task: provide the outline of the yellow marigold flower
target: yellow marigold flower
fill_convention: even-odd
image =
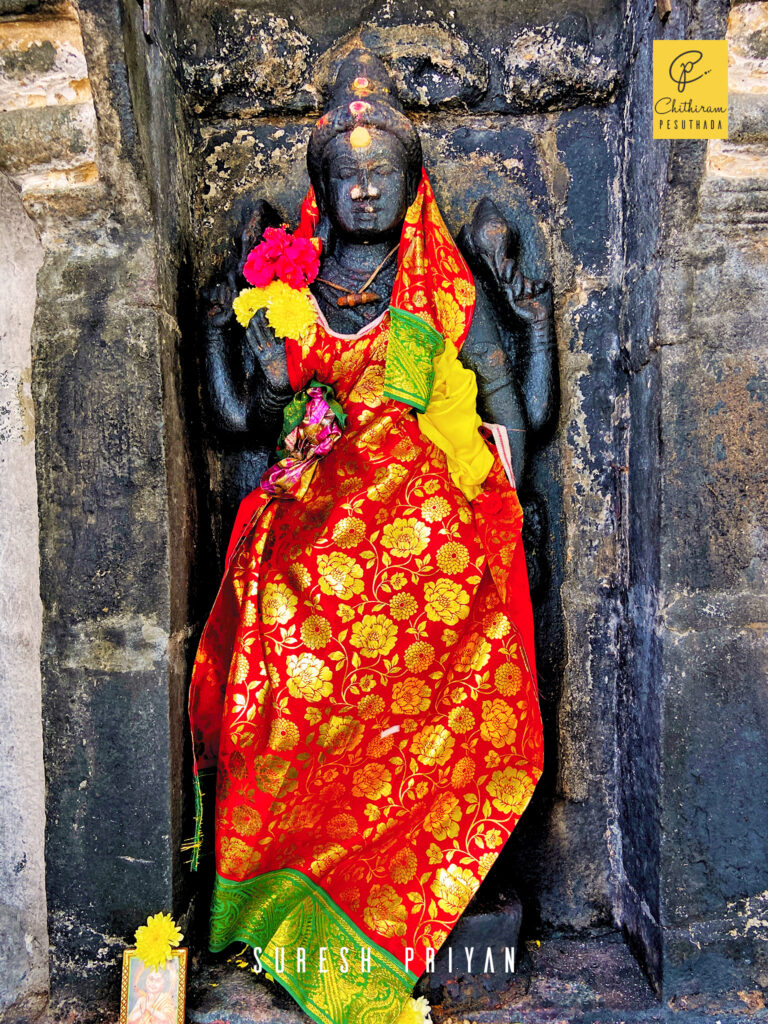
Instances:
[[[443,497],[435,496],[427,499],[421,506],[423,515],[427,522],[433,522],[441,520],[451,512],[451,506]]]
[[[520,668],[514,664],[508,663],[497,667],[494,677],[495,686],[502,695],[507,696],[516,694],[520,689],[522,682],[522,674]]]
[[[374,659],[389,654],[397,640],[397,627],[394,622],[385,615],[365,615],[361,621],[353,624],[350,639],[350,643],[359,649],[363,657]]]
[[[253,315],[260,309],[264,308],[267,304],[267,287],[254,287],[242,290],[233,301],[233,310],[237,320],[240,325],[247,328]]]
[[[490,741],[494,747],[499,748],[510,744],[514,742],[517,723],[517,718],[513,710],[504,700],[494,699],[483,703],[482,714],[481,736],[485,739]]]
[[[382,538],[382,544],[392,552],[393,557],[404,558],[421,554],[428,546],[431,533],[430,528],[419,520],[412,518],[398,518],[384,527]]]
[[[454,838],[458,835],[462,814],[460,802],[452,793],[443,792],[437,798],[430,809],[424,821],[425,828],[438,840],[444,840],[448,838]]]
[[[374,762],[364,765],[355,771],[353,777],[353,795],[374,800],[391,794],[391,774],[384,764]],[[377,809],[376,817],[380,816]]]
[[[315,702],[330,695],[332,691],[332,673],[329,667],[323,662],[310,653],[306,652],[299,655],[289,655],[287,659],[287,666],[288,674],[286,682],[290,694],[295,697],[301,697],[309,701]]]
[[[462,789],[468,785],[474,777],[475,773],[475,763],[472,757],[466,756],[459,760],[453,769],[451,776],[451,784],[454,789]]]
[[[409,594],[400,593],[395,595],[390,601],[389,607],[391,616],[398,621],[411,618],[417,612],[418,608],[416,600]]]
[[[363,569],[355,560],[341,552],[333,552],[328,555],[322,554],[318,556],[317,564],[320,577],[319,581],[322,592],[330,596],[334,596],[345,602],[363,591]]]
[[[430,704],[431,694],[429,685],[424,681],[415,677],[408,677],[394,682],[392,690],[392,710],[395,714],[414,715],[427,710]]]
[[[148,967],[157,968],[164,966],[171,953],[171,948],[177,946],[183,937],[169,914],[159,913],[148,917],[146,924],[139,927],[135,932],[137,957]]]
[[[483,624],[483,630],[490,639],[501,639],[510,633],[511,627],[509,620],[503,611],[494,611],[485,618]]]
[[[355,547],[365,538],[366,532],[365,523],[361,520],[354,517],[346,517],[334,525],[332,534],[333,540],[341,547],[345,549]]]
[[[502,844],[502,836],[500,831],[496,829],[489,829],[485,834],[485,840],[486,846],[490,849],[496,849]]]
[[[441,621],[447,625],[454,625],[469,615],[469,595],[460,587],[458,583],[445,578],[434,581],[428,581],[425,585],[424,591],[426,602],[426,612],[429,619],[433,621]]]
[[[448,542],[439,549],[436,556],[437,563],[441,570],[449,575],[455,575],[464,571],[469,563],[469,555],[467,549],[464,545],[457,542]]]
[[[439,907],[452,916],[460,914],[464,909],[476,891],[479,885],[479,881],[469,869],[463,868],[451,863],[447,869],[441,867],[437,871],[435,880],[431,886],[431,890],[437,898]]]
[[[305,336],[316,323],[316,312],[311,300],[308,288],[296,289],[278,279],[265,288],[267,294],[267,320],[278,337],[299,339]]]
[[[405,652],[404,657],[405,663],[408,669],[414,672],[427,670],[433,662],[435,655],[434,648],[428,643],[421,641],[417,641],[409,646]]]
[[[448,717],[448,724],[454,731],[461,734],[466,732],[473,728],[474,724],[474,717],[469,708],[458,707],[451,710]]]
[[[390,877],[393,882],[397,884],[403,884],[409,882],[415,875],[417,864],[417,858],[413,850],[407,847],[403,847],[394,854],[390,861]]]
[[[297,606],[297,599],[285,583],[270,583],[265,584],[262,599],[262,613],[265,624],[272,625],[277,623],[286,624],[293,616]]]
[[[423,764],[430,766],[444,764],[451,756],[455,742],[455,738],[446,727],[438,725],[429,725],[424,727],[411,739],[411,753]]]
[[[507,767],[502,770],[494,772],[488,785],[488,792],[495,807],[504,814],[511,814],[520,815],[527,805],[534,791],[535,783],[524,771],[511,767]]]
[[[330,624],[327,619],[319,615],[310,615],[301,626],[301,637],[306,646],[312,649],[321,649],[325,647],[330,640],[331,630]]]
[[[383,710],[385,705],[383,699],[379,696],[375,694],[368,694],[361,699],[358,705],[358,713],[361,718],[366,720],[378,716]]]
[[[295,723],[287,719],[278,718],[271,723],[268,745],[275,750],[290,750],[296,745],[299,739],[299,731]]]
[[[362,740],[363,728],[361,723],[351,716],[338,716],[332,715],[328,721],[320,725],[317,741],[320,746],[335,752],[349,751],[355,748]]]
[[[388,885],[377,884],[372,887],[363,916],[367,925],[379,934],[386,936],[404,935],[406,930],[407,910],[396,890]]]

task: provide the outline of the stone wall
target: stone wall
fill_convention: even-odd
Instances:
[[[176,324],[177,208],[174,150],[164,128],[162,148],[151,142],[159,115],[173,119],[173,97],[159,48],[149,58],[138,5],[35,3],[4,0],[0,25],[0,168],[12,179],[40,237],[42,264],[37,275],[32,367],[40,534],[40,588],[43,604],[42,685],[46,783],[45,873],[52,986],[58,1001],[71,996],[94,1007],[119,981],[119,953],[148,912],[181,905],[185,874],[181,863],[184,689],[188,659],[187,577],[193,563],[184,556],[184,526],[196,507],[184,493],[186,458],[174,381],[179,332]],[[142,97],[150,95],[153,109],[142,108]],[[165,187],[149,187],[153,173]],[[174,578],[181,580],[181,600],[174,589]]]
[[[0,174],[0,221],[4,225],[0,247],[0,277],[4,289],[0,315],[0,624],[0,788],[3,794],[3,809],[0,818],[0,875],[3,881],[0,897],[0,1014],[31,1015],[44,1007],[48,990],[48,947],[43,846],[44,818],[44,776],[41,721],[40,645],[42,621],[39,581],[37,502],[34,462],[35,423],[31,394],[31,331],[36,299],[35,276],[43,256],[33,227],[12,184]]]

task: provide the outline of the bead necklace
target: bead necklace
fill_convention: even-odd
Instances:
[[[367,290],[399,247],[399,241],[369,276],[361,287],[357,291],[319,277],[316,280],[336,290],[346,292],[337,298],[337,306],[354,308],[359,305],[380,301],[381,297],[377,292]]]

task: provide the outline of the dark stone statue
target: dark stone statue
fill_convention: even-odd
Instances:
[[[559,401],[551,286],[547,282],[526,279],[518,268],[519,236],[488,197],[478,204],[470,224],[463,227],[458,240],[477,283],[477,302],[471,329],[459,355],[462,362],[476,373],[479,411],[482,420],[505,425],[508,431],[514,471],[526,506],[526,550],[530,553],[529,572],[533,591],[541,581],[540,553],[545,528],[543,506],[526,489],[526,463],[532,449],[553,422]],[[401,128],[395,132],[386,124],[370,126],[370,145],[355,149],[348,133],[337,134],[324,145],[313,137],[307,158],[321,216],[320,233],[324,243],[319,278],[311,287],[330,328],[340,334],[355,334],[388,308],[397,270],[396,259],[390,258],[375,277],[376,300],[352,307],[338,305],[340,289],[358,291],[399,241],[405,214],[416,193],[422,165],[421,147],[414,129],[405,137]],[[291,396],[283,341],[277,338],[260,310],[245,331],[235,321],[231,307],[245,258],[266,228],[282,220],[269,203],[258,201],[241,229],[240,261],[231,268],[228,281],[210,288],[207,324],[207,377],[217,426],[227,432],[251,435],[267,445],[278,432],[283,408]],[[392,94],[392,84],[381,62],[370,54],[357,52],[348,57],[338,73],[336,90],[363,66],[367,80]]]
[[[519,236],[489,197],[478,203],[470,223],[461,229],[458,241],[476,280],[476,305],[471,327],[458,358],[475,373],[478,387],[478,411],[483,420],[507,427],[513,464],[525,512],[523,533],[532,593],[541,587],[544,577],[543,553],[547,530],[544,504],[529,488],[527,466],[532,451],[553,424],[558,408],[558,381],[551,286],[544,281],[527,279],[519,269]],[[392,252],[399,240],[406,212],[416,194],[422,167],[421,147],[412,125],[408,134],[382,123],[369,125],[370,142],[363,149],[352,146],[349,132],[310,142],[308,164],[321,218],[318,233],[323,241],[320,273],[311,288],[329,327],[339,334],[355,334],[383,313],[389,306],[398,266]],[[271,447],[281,426],[283,408],[292,396],[283,341],[277,338],[260,310],[244,331],[235,320],[231,308],[246,257],[268,226],[276,226],[282,219],[268,203],[259,199],[240,222],[240,259],[232,264],[227,281],[215,285],[207,292],[210,302],[207,320],[207,378],[217,427],[230,434],[248,435]],[[383,65],[369,53],[352,54],[340,68],[335,90],[363,66],[366,79],[393,89]],[[520,900],[508,892],[504,910],[490,926],[502,943],[516,946],[521,918]],[[373,300],[357,305],[338,304],[341,291],[360,292],[376,268]],[[439,956],[436,973],[420,991],[434,997],[446,981],[447,966]],[[471,942],[474,919],[471,912],[458,923],[453,943]]]

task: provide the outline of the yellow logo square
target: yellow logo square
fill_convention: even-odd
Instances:
[[[653,46],[653,137],[657,139],[724,139],[728,137],[728,44],[726,40],[655,40]]]

